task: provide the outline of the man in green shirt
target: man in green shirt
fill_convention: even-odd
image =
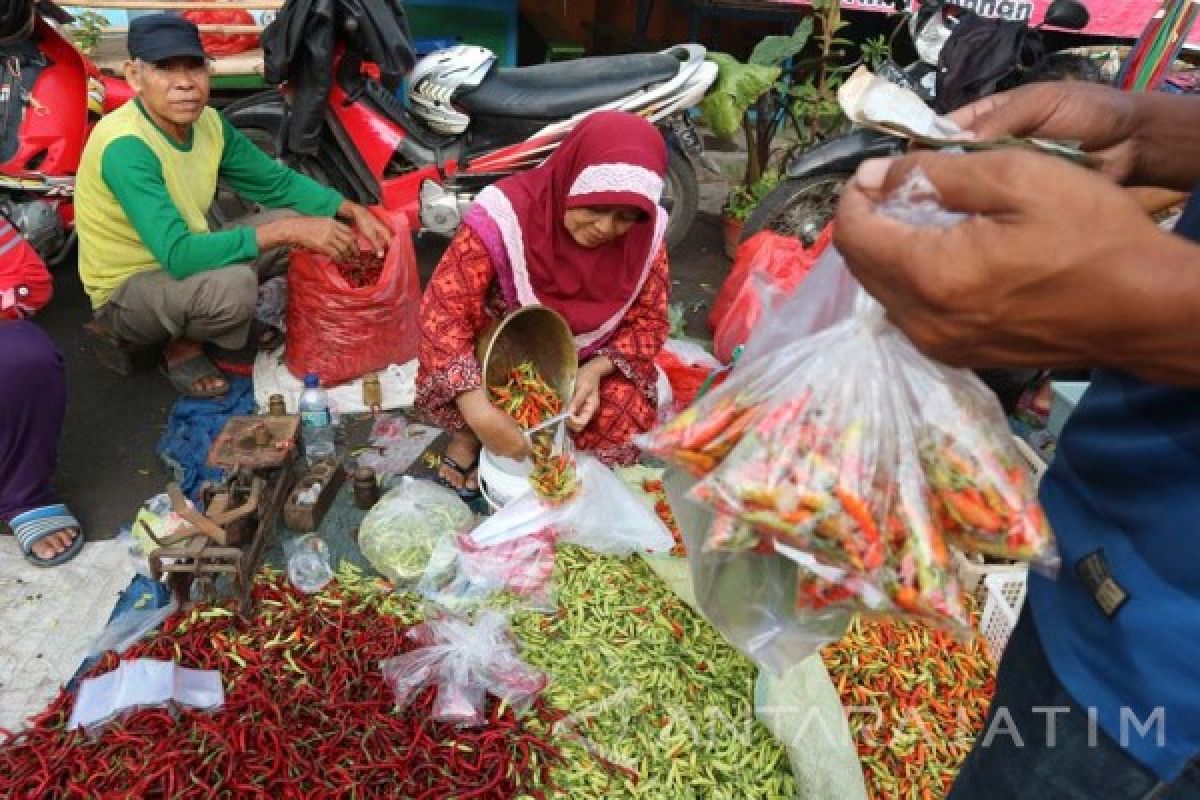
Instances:
[[[138,97],[99,122],[88,140],[77,176],[76,207],[80,247],[80,273],[95,310],[95,321],[87,326],[104,364],[127,373],[130,349],[163,347],[163,369],[177,390],[192,396],[216,396],[228,390],[227,382],[203,350],[205,344],[225,355],[269,342],[271,331],[252,331],[258,282],[254,264],[275,247],[307,248],[339,260],[357,255],[359,235],[381,255],[390,242],[391,232],[367,209],[271,159],[207,105],[210,86],[208,64],[196,25],[178,16],[158,14],[136,19],[129,27],[127,77]],[[206,216],[216,194],[218,178],[263,207],[291,209],[299,214],[256,226],[209,232]]]

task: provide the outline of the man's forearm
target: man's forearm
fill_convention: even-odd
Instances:
[[[1181,385],[1200,386],[1200,247],[1181,237],[1163,232],[1153,248],[1127,254],[1118,269],[1110,273],[1123,276],[1120,291],[1126,299],[1120,309],[1111,309],[1112,333],[1095,353],[1096,363],[1131,373],[1148,380]]]
[[[1200,97],[1183,97],[1152,92],[1137,94],[1138,130],[1135,138],[1137,163],[1130,184],[1173,188],[1187,191],[1200,182]]]

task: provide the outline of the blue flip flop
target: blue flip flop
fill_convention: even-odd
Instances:
[[[54,504],[23,512],[12,519],[9,524],[26,559],[35,566],[50,567],[65,563],[75,557],[84,546],[84,537],[80,523],[64,504]],[[41,558],[33,552],[33,546],[43,539],[61,530],[76,530],[76,535],[65,551],[50,559]]]

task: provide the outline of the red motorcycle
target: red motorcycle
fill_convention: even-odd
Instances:
[[[716,79],[716,65],[705,60],[704,47],[683,44],[660,53],[606,57],[512,69],[497,67],[495,55],[483,48],[463,45],[434,53],[415,63],[400,0],[337,0],[332,18],[307,13],[312,0],[290,0],[263,34],[268,76],[283,87],[233,103],[222,113],[265,150],[359,202],[405,213],[412,229],[452,236],[475,195],[493,181],[540,164],[579,121],[595,110],[616,109],[641,114],[660,127],[671,153],[662,204],[669,212],[668,247],[682,242],[694,218],[699,197],[694,165],[703,159],[702,143],[687,114]],[[227,223],[249,209],[224,190],[213,213]],[[399,99],[396,89],[403,77],[411,87],[407,104]]]
[[[75,239],[73,198],[76,172],[88,136],[99,117],[130,100],[134,93],[124,81],[104,76],[55,26],[72,22],[72,16],[49,0],[15,0],[0,13],[0,213],[9,219],[48,264],[57,264],[71,252]]]

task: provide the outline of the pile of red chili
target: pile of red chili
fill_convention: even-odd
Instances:
[[[540,703],[522,720],[493,704],[486,727],[469,731],[429,721],[434,689],[429,689],[404,713],[394,711],[394,699],[379,670],[379,660],[411,649],[402,620],[373,609],[370,602],[336,587],[309,598],[296,593],[276,576],[256,584],[257,616],[242,624],[222,607],[170,617],[160,634],[133,647],[125,656],[173,659],[184,666],[220,670],[226,689],[226,705],[216,713],[143,709],[110,724],[95,738],[64,730],[73,699],[65,690],[22,734],[0,741],[0,796],[17,798],[198,797],[329,798],[335,797],[486,798],[541,797],[560,755],[537,731],[547,731],[556,716]],[[96,675],[116,667],[116,654],[108,653],[90,672]]]
[[[376,285],[379,281],[383,271],[384,259],[369,252],[363,252],[353,259],[348,259],[338,263],[337,267],[341,275],[348,285],[353,288],[362,288]]]

